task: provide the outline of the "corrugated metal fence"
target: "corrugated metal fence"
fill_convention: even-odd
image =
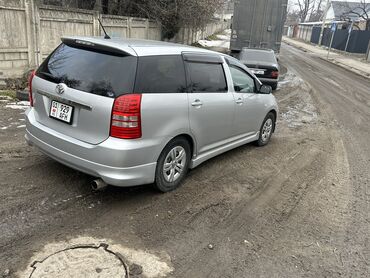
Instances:
[[[347,40],[348,40],[347,52],[354,53],[366,53],[367,51],[368,45],[370,41],[370,31],[353,30],[350,34],[348,30],[344,29],[345,30],[336,30],[335,34],[333,39],[332,48],[339,50],[344,51],[346,46]],[[312,27],[312,34],[310,42],[316,44],[320,43],[319,42],[321,27]],[[325,28],[323,34],[322,45],[329,46],[330,44],[332,33],[330,28]]]

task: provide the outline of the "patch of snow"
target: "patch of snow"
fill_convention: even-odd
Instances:
[[[293,73],[289,71],[288,71],[285,76],[284,80],[280,81],[279,82],[280,87],[297,87],[301,86],[304,81],[299,77]]]
[[[17,128],[23,128],[27,126],[25,125],[21,125],[17,126]]]
[[[225,41],[221,40],[211,40],[213,41],[205,40],[201,40],[197,42],[204,47],[212,47],[229,48],[230,46],[230,42]]]
[[[46,244],[43,249],[33,255],[28,264],[27,268],[24,271],[16,273],[18,277],[29,277],[32,272],[33,268],[29,267],[33,262],[42,260],[52,254],[65,249],[71,246],[82,245],[92,245],[98,246],[102,243],[109,244],[108,249],[113,252],[119,253],[125,258],[127,263],[132,264],[134,263],[142,266],[143,273],[143,277],[151,278],[160,277],[167,277],[173,271],[173,267],[171,265],[171,259],[168,254],[163,251],[159,253],[157,252],[154,254],[147,250],[133,249],[116,243],[108,239],[100,239],[89,237],[85,237],[81,236],[70,240]],[[87,256],[86,259],[86,265],[90,266],[93,270],[96,262]],[[76,277],[76,274],[71,276]]]
[[[297,104],[288,106],[286,112],[281,114],[282,119],[288,124],[288,127],[293,128],[300,127],[306,124],[311,124],[316,122],[318,118],[318,112],[313,103],[313,101],[309,93],[310,88],[308,86],[300,77],[291,72],[287,72],[284,79],[279,83],[279,87],[284,88],[288,88],[291,92],[295,93],[299,96],[300,100]]]
[[[206,39],[198,41],[198,43],[204,47],[211,48],[211,47],[228,48],[230,47],[230,40],[231,30],[229,29],[227,30],[226,30],[221,34],[216,35],[216,38],[217,36],[218,40],[206,40]]]
[[[4,100],[8,101],[6,100],[12,100],[12,98],[8,96],[0,95],[0,100],[4,101]]]
[[[217,35],[217,38],[224,41],[230,41],[230,37],[231,36],[227,35],[219,34],[221,35]]]
[[[26,110],[30,105],[29,101],[18,101],[20,102],[10,103],[5,106],[6,108],[17,109]]]

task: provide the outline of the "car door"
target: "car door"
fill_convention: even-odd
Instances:
[[[218,55],[202,54],[184,54],[187,75],[189,87],[189,93],[188,98],[189,104],[189,118],[191,131],[196,139],[197,145],[197,153],[200,154],[218,147],[224,144],[232,135],[233,130],[232,125],[233,121],[235,104],[233,95],[228,89],[224,68],[227,66],[222,57]]]
[[[252,76],[244,69],[236,64],[229,64],[229,70],[233,83],[234,91],[233,93],[236,105],[235,110],[235,115],[233,131],[233,135],[244,135],[247,137],[257,133],[260,129],[261,124],[265,116],[265,109],[262,95],[258,93],[256,79]]]

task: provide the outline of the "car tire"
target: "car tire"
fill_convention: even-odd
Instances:
[[[261,126],[258,140],[256,141],[257,145],[261,147],[266,145],[268,144],[275,129],[275,117],[274,113],[270,112],[269,112],[265,118]]]
[[[188,171],[191,155],[191,149],[189,143],[186,139],[182,137],[178,137],[169,142],[163,150],[158,159],[156,168],[155,177],[155,188],[161,192],[166,193],[174,190],[180,186],[186,175]]]
[[[278,85],[277,83],[272,85],[271,84],[272,90],[276,91],[275,90],[277,89]]]

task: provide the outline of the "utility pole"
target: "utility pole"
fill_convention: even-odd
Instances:
[[[348,47],[352,31],[353,27],[353,21],[351,21],[350,29],[348,31],[348,35],[346,43],[345,50],[343,51],[347,52]],[[347,54],[349,53],[344,53]]]
[[[327,0],[326,8],[325,9],[325,13],[323,15],[321,31],[320,30],[319,44],[317,45],[321,46],[322,45],[323,35],[326,23],[326,20],[327,14],[329,10],[331,1],[329,0]]]
[[[333,20],[331,28],[331,39],[330,44],[328,50],[327,59],[328,61],[330,53],[332,46],[334,37],[336,32],[337,26],[337,25]]]

